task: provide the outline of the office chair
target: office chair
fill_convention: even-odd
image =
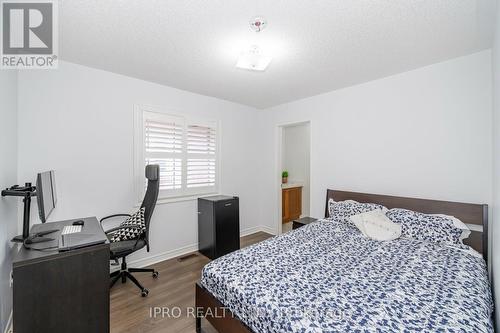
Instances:
[[[159,165],[147,165],[145,169],[145,175],[148,180],[147,189],[141,206],[144,210],[145,231],[140,234],[136,239],[113,242],[110,243],[110,259],[115,261],[117,265],[122,258],[121,269],[110,274],[110,289],[120,278],[123,284],[129,278],[141,291],[141,295],[144,297],[148,296],[149,290],[143,287],[140,283],[131,273],[142,272],[147,272],[152,273],[153,278],[157,278],[159,274],[156,270],[143,268],[128,268],[126,261],[127,256],[145,247],[149,253],[149,233],[151,217],[153,213],[157,200],[159,191]],[[120,226],[106,231],[106,235],[111,239],[111,234],[121,229],[142,228],[138,226],[136,227],[128,225],[126,226]],[[132,215],[126,214],[115,214],[100,219],[101,224],[108,219],[118,217],[129,217]]]

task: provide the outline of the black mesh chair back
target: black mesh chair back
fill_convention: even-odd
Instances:
[[[159,192],[160,170],[159,165],[147,165],[145,169],[145,175],[148,181],[145,196],[141,205],[141,208],[145,208],[144,216],[145,220],[146,229],[145,238],[147,246],[147,251],[149,251],[149,232],[150,222],[157,200]]]

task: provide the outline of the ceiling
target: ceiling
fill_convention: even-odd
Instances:
[[[491,47],[494,22],[495,0],[255,0],[180,0],[174,1],[116,0],[65,0],[60,2],[60,59],[69,61],[259,108],[265,108],[398,73],[459,56],[476,52]],[[274,58],[265,72],[253,72],[234,68],[240,51],[255,43]],[[249,29],[249,19],[259,14],[268,20],[268,27],[258,34]]]

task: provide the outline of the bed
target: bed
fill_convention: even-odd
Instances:
[[[492,300],[485,261],[487,254],[487,205],[481,205],[328,190],[327,197],[336,201],[349,200],[382,204],[388,208],[404,208],[431,214],[439,213],[453,215],[471,226],[472,234],[466,241],[475,251],[455,248],[434,243],[402,238],[388,242],[379,242],[363,237],[352,224],[325,219],[232,253],[211,262],[204,267],[201,281],[196,285],[197,331],[200,332],[200,321],[203,316],[221,333],[255,332],[493,332],[492,319]]]

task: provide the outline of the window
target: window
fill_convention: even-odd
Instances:
[[[199,120],[155,112],[148,108],[141,107],[136,110],[136,169],[136,176],[138,184],[138,196],[142,200],[147,181],[144,180],[143,170],[146,164],[160,164],[160,199],[216,193],[218,189],[218,155],[217,122],[213,121]]]

